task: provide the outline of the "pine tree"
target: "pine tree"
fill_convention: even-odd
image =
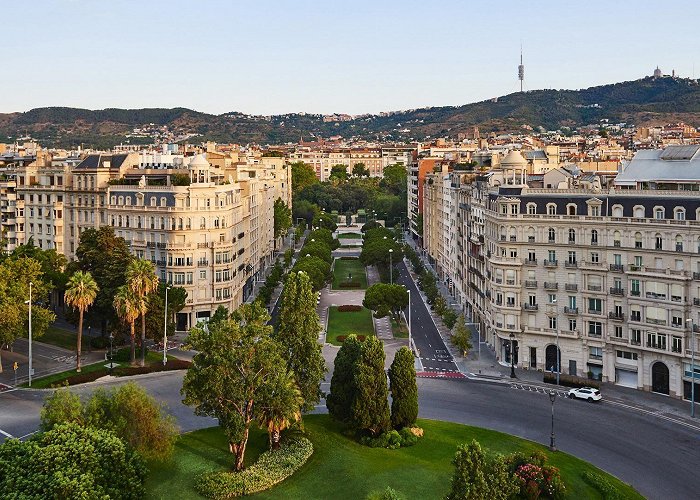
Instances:
[[[362,348],[362,344],[355,335],[350,335],[345,340],[342,346],[335,357],[333,374],[331,379],[330,392],[326,399],[326,405],[332,417],[341,422],[349,423],[352,419],[352,404],[357,394],[357,388],[355,380],[357,364],[361,355]]]
[[[480,500],[484,499],[503,500],[510,498],[518,492],[519,488],[513,476],[508,471],[505,461],[499,456],[492,460],[488,460],[485,453],[478,442],[474,440],[468,445],[461,445],[458,449],[452,462],[455,467],[450,493],[446,496],[446,500]]]
[[[375,337],[369,337],[363,344],[355,378],[357,389],[357,396],[352,403],[353,423],[355,428],[369,432],[373,436],[377,436],[390,429],[391,423],[388,399],[388,388],[386,376],[384,369],[385,356],[382,342]]]
[[[396,353],[389,371],[390,387],[392,396],[391,413],[391,422],[394,428],[399,429],[412,426],[415,424],[418,414],[418,394],[413,353],[406,347],[402,347]]]
[[[320,383],[323,379],[326,369],[318,338],[321,329],[319,316],[316,311],[316,299],[309,276],[302,272],[290,272],[287,277],[283,291],[278,327],[274,337],[283,348],[283,355],[289,368],[294,374],[302,396],[304,400],[303,411],[310,411],[320,400]]]

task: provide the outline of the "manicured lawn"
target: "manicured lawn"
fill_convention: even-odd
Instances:
[[[361,311],[353,312],[339,312],[336,307],[330,307],[329,312],[327,334],[326,338],[327,342],[337,346],[343,343],[338,341],[337,337],[341,335],[348,335],[353,334],[369,336],[374,336],[374,325],[372,320],[371,311],[363,307]]]
[[[71,377],[77,374],[76,369],[66,371],[52,374],[32,381],[32,388],[49,388],[55,385],[62,385],[62,382]],[[101,361],[97,363],[85,366],[81,366],[81,374],[92,373],[98,371],[103,371],[105,376],[108,374],[108,370],[104,365],[108,363],[105,361]],[[115,367],[118,365],[115,362]]]
[[[394,338],[408,338],[408,330],[407,326],[402,319],[398,324],[392,317],[391,321],[392,333]]]
[[[365,269],[359,259],[335,259],[332,288],[338,290],[352,290],[352,288],[344,288],[339,285],[342,283],[348,281],[348,274],[351,273],[353,282],[359,282],[361,289],[367,289],[367,281]]]
[[[77,346],[77,333],[50,325],[45,334],[34,339],[40,342],[75,351]],[[83,349],[86,349],[87,336],[83,335]]]
[[[362,234],[358,233],[339,233],[337,237],[339,239],[357,239],[361,240],[362,238]]]
[[[425,437],[415,446],[397,450],[373,449],[359,445],[356,441],[342,434],[339,427],[326,415],[306,415],[304,419],[305,428],[314,446],[314,453],[307,463],[293,476],[271,490],[251,497],[263,499],[294,498],[313,499],[363,499],[369,492],[390,486],[410,499],[441,499],[448,493],[453,469],[451,462],[458,445],[475,439],[491,450],[500,453],[542,451],[550,457],[549,463],[560,468],[570,499],[600,499],[601,495],[581,479],[583,471],[592,471],[603,476],[620,491],[621,498],[642,498],[632,488],[585,462],[562,452],[550,454],[545,446],[494,431],[451,423],[419,419],[418,425],[424,429]],[[152,468],[146,484],[147,497],[162,499],[183,498],[200,498],[192,487],[196,475],[202,472],[230,467],[232,462],[224,434],[216,427],[183,435],[178,442],[172,463]],[[266,434],[256,430],[251,436],[246,462],[250,464],[267,445]]]

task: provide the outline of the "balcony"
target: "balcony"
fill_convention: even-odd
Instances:
[[[665,326],[667,323],[667,321],[662,319],[648,318],[646,318],[646,322],[650,324]]]
[[[588,291],[597,292],[601,292],[602,290],[602,286],[600,285],[588,285],[587,288]]]
[[[547,290],[558,290],[558,283],[556,282],[544,282],[544,289]]]
[[[641,322],[641,313],[638,311],[632,311],[630,318],[630,321]]]
[[[525,265],[533,266],[537,264],[537,259],[532,259],[528,258],[523,261]]]
[[[525,287],[528,288],[537,288],[537,284],[538,284],[537,280],[525,280]]]
[[[637,297],[640,296],[640,291],[638,290],[634,290],[634,289],[630,291],[630,295],[633,296]]]
[[[667,350],[667,346],[663,343],[657,342],[647,342],[646,345],[647,348],[651,348],[661,350]]]
[[[200,267],[204,267],[208,266],[208,260],[200,260],[202,259],[198,260],[197,265]]]
[[[565,306],[564,309],[564,313],[570,315],[578,315],[579,311],[580,310],[576,307],[571,307]]]
[[[614,240],[614,245],[612,246],[617,247],[621,247],[621,242],[618,240]]]
[[[610,294],[613,295],[617,295],[621,296],[624,295],[624,288],[618,287],[611,287],[610,290]]]
[[[511,242],[515,242],[517,241],[517,237],[513,235],[514,236],[510,236],[509,241]]]
[[[523,305],[523,309],[529,311],[536,311],[539,309],[538,304],[534,304],[524,303]]]
[[[578,262],[576,261],[565,261],[564,265],[566,269],[567,268],[577,268],[578,266]]]
[[[621,264],[610,264],[609,267],[611,271],[616,272],[624,272],[624,266]]]
[[[500,235],[500,241],[506,241],[506,235]]]
[[[571,292],[576,292],[578,289],[578,285],[576,284],[565,284],[565,290]]]
[[[609,319],[620,321],[624,321],[625,317],[624,313],[613,312],[609,312],[609,316],[608,314]]]
[[[558,263],[558,261],[556,260],[544,260],[543,263],[544,267],[557,267]]]
[[[593,309],[589,308],[588,311],[589,314],[594,314],[598,315],[602,314],[602,312],[601,310]]]
[[[645,294],[646,298],[651,299],[662,300],[666,300],[667,298],[666,294],[653,292],[646,292]]]

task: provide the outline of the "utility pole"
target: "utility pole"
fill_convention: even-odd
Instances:
[[[28,353],[29,357],[28,366],[29,373],[28,378],[28,383],[29,387],[31,387],[33,367],[32,346],[32,288],[33,284],[31,281],[29,284],[28,317],[28,329],[29,349]]]

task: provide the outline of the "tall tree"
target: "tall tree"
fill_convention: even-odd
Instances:
[[[356,374],[358,363],[362,350],[362,343],[358,340],[356,335],[350,335],[345,339],[334,360],[334,368],[330,386],[330,392],[326,398],[326,405],[331,416],[335,419],[341,422],[348,423],[352,422],[352,404],[357,395]]]
[[[138,298],[138,302],[142,328],[141,335],[141,366],[145,365],[146,348],[145,344],[146,332],[146,314],[148,310],[148,303],[147,298],[149,294],[157,290],[159,280],[155,272],[155,265],[150,261],[142,259],[136,259],[129,262],[126,275],[127,279],[127,283],[133,294]]]
[[[394,285],[382,283],[377,283],[367,288],[363,302],[364,307],[369,309],[375,311],[375,317],[379,318],[390,314],[394,320],[400,321],[400,312],[408,306],[408,293],[405,287],[401,285]]]
[[[369,337],[363,343],[361,355],[357,367],[355,383],[357,388],[357,395],[352,404],[353,424],[357,429],[369,432],[373,437],[388,431],[391,427],[390,411],[388,401],[388,390],[386,376],[384,369],[385,357],[382,341],[374,337]]]
[[[452,480],[450,493],[446,496],[446,500],[480,500],[484,499],[505,500],[513,497],[519,490],[519,486],[512,474],[509,473],[506,463],[501,456],[489,460],[478,442],[474,440],[468,445],[461,445],[458,449],[452,462],[455,468]]]
[[[47,301],[50,285],[44,280],[40,263],[32,258],[22,257],[4,260],[0,264],[0,345],[11,344],[18,338],[26,335],[28,328],[28,305],[30,282],[32,286],[32,325],[34,338],[39,337],[45,333],[50,323],[55,320],[55,315],[49,310],[37,304]],[[0,355],[0,373],[2,373],[2,360]]]
[[[118,288],[113,300],[113,306],[119,318],[125,323],[129,325],[130,329],[131,363],[135,364],[135,322],[141,311],[141,307],[140,300],[126,284]]]
[[[312,256],[307,257],[306,254],[302,254],[296,262],[291,271],[297,273],[302,272],[306,274],[312,282],[313,290],[316,292],[322,289],[329,280],[331,276],[330,264],[318,257]]]
[[[464,357],[465,357],[472,348],[472,336],[471,332],[465,323],[464,316],[460,314],[451,336],[451,340],[454,346],[458,348]]]
[[[87,315],[89,323],[96,321],[100,323],[103,335],[107,333],[109,323],[117,322],[118,318],[113,307],[113,300],[118,288],[126,283],[126,271],[129,263],[132,259],[129,249],[124,239],[116,236],[112,227],[106,226],[97,229],[87,229],[80,234],[80,243],[76,251],[77,260],[69,265],[69,270],[80,270],[90,272],[99,287],[98,293],[93,307],[91,307]]]
[[[291,217],[292,217],[291,210],[281,198],[278,198],[274,203],[274,237],[276,239],[285,234],[292,224]]]
[[[229,442],[229,449],[235,456],[234,470],[241,470],[243,466],[250,425],[259,419],[263,408],[271,404],[266,398],[274,392],[274,387],[282,373],[287,373],[286,364],[280,353],[280,345],[271,338],[271,327],[266,324],[270,317],[264,307],[255,303],[242,305],[233,315],[231,319],[219,322],[208,328],[197,326],[191,329],[187,342],[197,353],[184,378],[182,390],[185,404],[193,406],[197,415],[203,415],[217,418]]]
[[[275,333],[275,338],[284,349],[283,355],[289,368],[295,375],[296,380],[304,400],[303,411],[310,411],[320,399],[320,383],[323,379],[326,368],[318,338],[321,329],[320,320],[316,310],[316,299],[309,276],[302,272],[290,272],[286,278],[282,295],[278,327]]]
[[[76,359],[76,372],[81,372],[81,355],[83,324],[84,313],[94,302],[99,288],[89,272],[77,271],[69,279],[65,293],[64,300],[67,305],[78,310],[79,315],[77,336]]]
[[[319,182],[313,167],[300,161],[291,164],[292,182],[292,189],[294,193],[299,193],[309,186]]]
[[[370,173],[368,169],[366,167],[364,163],[357,163],[353,165],[352,170],[352,175],[355,177],[369,177]]]
[[[390,389],[392,397],[391,412],[391,421],[394,428],[399,429],[405,427],[409,427],[415,424],[418,414],[418,393],[416,379],[416,373],[414,363],[414,357],[410,349],[406,347],[401,347],[396,353],[393,361],[389,370]]]
[[[268,431],[270,450],[280,449],[281,432],[302,418],[301,411],[303,400],[301,393],[296,383],[294,373],[290,371],[285,372],[279,371],[266,387],[269,393],[264,395],[263,402],[258,407],[258,421],[260,425],[266,427]]]
[[[333,165],[331,168],[330,178],[334,178],[341,182],[348,180],[347,166],[340,164],[336,165]]]

